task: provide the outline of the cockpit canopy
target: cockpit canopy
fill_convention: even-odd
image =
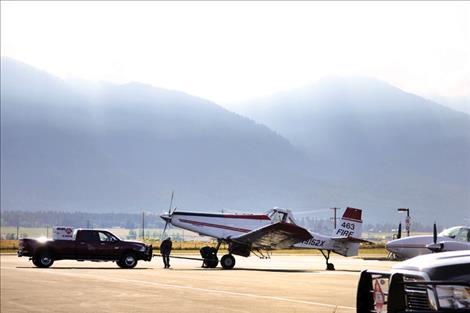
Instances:
[[[273,224],[275,223],[282,222],[287,223],[296,224],[296,222],[293,216],[291,211],[287,209],[273,208],[274,209],[268,211],[267,214]]]
[[[439,236],[443,236],[455,239],[457,240],[470,242],[470,229],[469,227],[461,226],[456,226],[443,230],[439,235]]]

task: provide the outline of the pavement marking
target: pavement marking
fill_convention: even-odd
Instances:
[[[310,301],[287,298],[276,296],[267,296],[248,293],[235,292],[215,289],[211,289],[164,283],[146,281],[140,280],[120,278],[112,278],[93,275],[56,272],[52,269],[45,269],[40,272],[46,274],[52,274],[62,276],[69,276],[83,278],[87,278],[111,282],[117,282],[141,284],[167,288],[191,290],[192,291],[206,292],[241,297],[254,298],[287,302],[304,304],[325,307],[342,309],[355,310],[355,307],[330,304]],[[28,271],[31,269],[13,268],[13,270],[22,271]]]

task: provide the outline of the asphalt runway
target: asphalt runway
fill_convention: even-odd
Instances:
[[[325,271],[324,257],[316,255],[274,255],[270,260],[236,257],[237,264],[234,270],[210,269],[200,268],[201,263],[197,261],[178,259],[171,259],[172,270],[163,270],[161,259],[156,257],[150,262],[140,262],[135,269],[126,270],[120,269],[112,262],[92,262],[58,261],[49,269],[36,269],[27,258],[19,258],[14,255],[1,255],[1,312],[202,312],[319,312],[355,312],[355,295],[359,274],[362,269],[388,270],[397,262],[359,259],[334,256],[330,259],[335,265],[337,271]]]

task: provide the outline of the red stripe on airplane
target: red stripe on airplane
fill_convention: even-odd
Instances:
[[[229,214],[225,214],[221,217],[226,218],[236,218],[249,219],[266,220],[270,220],[270,218],[266,215],[258,215],[246,214],[248,215],[235,214],[227,215]]]
[[[357,220],[361,220],[362,211],[363,210],[354,208],[348,207],[347,206],[346,210],[343,215],[343,218],[348,218]]]
[[[251,231],[252,230],[246,229],[233,227],[224,225],[208,223],[204,222],[189,220],[183,219],[179,219],[180,221],[184,223],[188,223],[197,226],[205,226],[210,227],[223,229],[246,233]]]

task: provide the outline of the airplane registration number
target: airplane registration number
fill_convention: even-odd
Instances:
[[[320,240],[312,238],[308,240],[303,242],[303,244],[307,245],[316,246],[323,246],[325,242],[325,240]]]

